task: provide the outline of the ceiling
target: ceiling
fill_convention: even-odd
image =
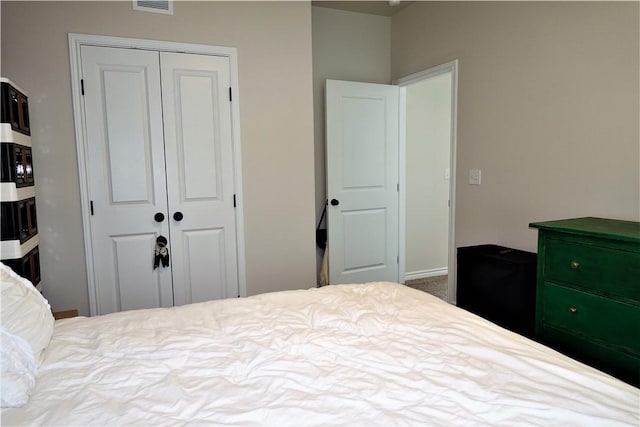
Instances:
[[[414,2],[415,1],[401,1],[399,5],[389,6],[389,1],[379,1],[312,1],[312,5],[322,7],[344,10],[348,11],[378,15],[383,16],[391,16]]]

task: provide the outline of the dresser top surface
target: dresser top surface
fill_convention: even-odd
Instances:
[[[621,240],[640,243],[640,222],[616,220],[610,219],[590,217],[577,218],[533,223],[529,224],[530,227],[546,230],[589,236],[604,237],[617,240]]]

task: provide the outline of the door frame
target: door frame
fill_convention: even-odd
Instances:
[[[230,82],[233,99],[231,106],[231,120],[234,178],[236,201],[236,234],[239,296],[246,296],[246,270],[242,181],[241,158],[240,119],[238,73],[238,56],[236,48],[174,42],[73,33],[68,33],[73,111],[80,190],[82,218],[90,312],[92,316],[98,312],[96,283],[92,245],[90,201],[88,181],[87,135],[84,111],[84,100],[81,88],[81,46],[92,46],[152,50],[162,52],[174,52],[228,57],[230,65]]]
[[[451,107],[450,162],[449,199],[450,207],[449,211],[448,240],[448,279],[447,302],[455,304],[457,292],[456,281],[457,266],[455,242],[455,219],[456,199],[455,195],[456,185],[456,157],[457,135],[457,108],[458,86],[458,59],[394,80],[392,84],[405,88],[411,84],[446,73],[451,71]],[[406,90],[400,89],[400,146],[399,165],[400,173],[399,222],[400,280],[404,284],[406,271],[406,184]]]

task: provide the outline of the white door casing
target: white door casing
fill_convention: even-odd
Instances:
[[[164,206],[156,202],[157,213],[164,209],[165,219],[159,224],[153,220],[156,210],[150,215],[146,212],[141,216],[149,219],[156,230],[150,237],[152,250],[156,235],[161,234],[172,240],[170,228],[176,228],[173,238],[206,260],[206,268],[200,268],[204,263],[190,263],[197,268],[182,267],[182,277],[196,278],[176,291],[176,304],[215,298],[246,295],[242,186],[237,69],[237,50],[231,48],[158,41],[77,34],[69,34],[70,59],[77,148],[85,242],[90,310],[91,316],[120,309],[140,308],[140,302],[136,298],[144,299],[142,306],[173,305],[173,294],[170,287],[161,287],[162,303],[148,302],[149,292],[135,292],[127,287],[127,292],[133,292],[134,299],[129,295],[118,295],[119,288],[106,293],[112,301],[111,308],[105,311],[102,307],[101,273],[103,261],[94,249],[94,219],[98,214],[98,204],[94,199],[92,178],[96,175],[91,161],[93,146],[88,140],[93,131],[85,110],[91,85],[88,79],[83,79],[83,57],[93,46],[122,48],[112,50],[124,55],[142,53],[146,58],[144,76],[147,80],[146,84],[138,83],[132,75],[124,74],[119,79],[140,90],[160,85],[159,57],[163,55],[168,64],[163,77],[180,75],[177,81],[186,80],[173,88],[173,113],[174,125],[173,138],[167,137],[167,149],[185,152],[186,166],[174,165],[156,165],[156,161],[162,161],[164,153],[157,155],[154,143],[157,131],[162,139],[162,104],[169,102],[166,96],[161,100],[153,94],[146,94],[152,107],[147,106],[148,121],[155,124],[160,110],[160,126],[153,126],[144,142],[125,149],[136,159],[126,159],[124,145],[115,150],[116,160],[145,165],[141,170],[134,170],[134,175],[150,175],[156,180],[156,170],[162,178],[166,171],[170,183],[165,182],[164,190],[153,189],[154,201],[163,200]],[[96,104],[98,109],[111,109],[115,115],[131,126],[132,131],[121,134],[144,133],[148,123],[135,127],[133,118],[144,116],[144,103],[137,94],[133,100],[113,98],[119,91],[95,91],[93,95],[112,98],[107,105],[104,99]],[[152,263],[153,254],[144,240],[144,233],[134,233],[130,239],[120,237],[122,250],[129,249],[128,256],[119,257],[124,270],[146,264],[146,257]],[[139,185],[131,185],[121,167],[110,167],[108,160],[104,160],[103,175],[110,169],[121,174],[116,179],[116,196],[134,206],[141,191]],[[181,56],[205,60],[197,65],[186,63],[182,69],[171,62],[171,54],[164,55],[166,51],[196,54]],[[171,249],[171,267],[152,272],[171,285],[171,271],[181,258]],[[221,179],[210,193],[197,180],[210,178],[213,174]],[[218,223],[195,221],[198,217],[222,214],[225,209],[227,218]],[[207,92],[218,97],[216,101],[204,104],[202,109],[194,108]],[[225,206],[216,210],[195,206],[207,203],[212,197]],[[182,190],[182,195],[158,195],[174,184]],[[219,68],[207,74],[201,66],[212,66],[205,58],[213,59]],[[212,160],[223,167],[202,169],[203,162]],[[180,209],[184,216],[182,221],[173,221],[172,214]],[[204,276],[208,276],[208,283],[225,287],[219,290],[205,286]],[[148,70],[152,61],[150,55],[154,55],[157,72]],[[141,145],[149,157],[145,159],[138,157]],[[208,134],[216,136],[203,143],[199,138]],[[202,151],[200,158],[189,151],[195,147]],[[108,71],[106,81],[113,83],[113,71]],[[114,133],[108,134],[111,125],[102,127],[109,138]],[[165,123],[164,133],[170,133],[171,124]],[[234,204],[237,204],[230,222],[228,216]],[[209,82],[209,89],[202,92],[204,80]],[[194,128],[193,114],[200,114]],[[115,274],[123,275],[122,271],[112,268]],[[212,262],[218,255],[225,260]],[[118,101],[125,105],[118,107],[112,103]],[[202,116],[203,111],[209,112],[208,118]],[[122,91],[125,95],[133,91],[127,89]],[[230,103],[231,89],[235,99]],[[130,282],[138,282],[135,274]],[[127,247],[138,243],[139,248]],[[224,262],[224,268],[216,268]]]
[[[358,283],[384,280],[399,281],[398,221],[399,203],[398,187],[399,183],[399,88],[395,86],[366,83],[326,80],[327,185],[328,208],[329,284]]]
[[[83,46],[81,54],[85,88],[85,112],[88,148],[89,190],[91,197],[91,236],[93,257],[95,261],[98,314],[131,309],[173,305],[172,282],[170,269],[153,270],[153,249],[157,235],[168,235],[168,222],[154,222],[156,212],[167,212],[167,206],[160,84],[157,52]]]
[[[172,253],[175,305],[238,296],[233,169],[233,156],[231,140],[231,116],[229,95],[229,58],[221,57],[161,52],[160,57],[162,79],[167,181],[169,207],[170,237]],[[183,215],[183,220],[175,220],[174,215],[179,212]]]
[[[449,251],[448,262],[448,289],[447,302],[456,304],[457,284],[457,252],[455,242],[456,192],[457,160],[457,112],[458,74],[458,59],[409,75],[393,81],[394,85],[401,86],[401,120],[406,116],[405,108],[406,104],[404,87],[423,80],[438,76],[443,73],[451,73],[451,121],[450,144],[450,170],[449,193],[448,247]],[[406,186],[404,173],[406,169],[404,159],[406,154],[404,130],[406,125],[402,122],[401,127],[400,152],[400,163],[401,167],[400,182],[400,259],[401,275],[404,275],[405,229],[405,190]]]

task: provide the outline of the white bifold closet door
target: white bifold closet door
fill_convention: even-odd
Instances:
[[[177,305],[214,299],[238,296],[238,284],[234,198],[233,159],[231,129],[229,59],[224,57],[151,51],[147,50],[83,46],[81,50],[89,178],[88,186],[92,207],[90,240],[94,265],[98,314],[134,309]],[[153,269],[155,241],[159,235],[167,237],[170,256],[170,266]]]

